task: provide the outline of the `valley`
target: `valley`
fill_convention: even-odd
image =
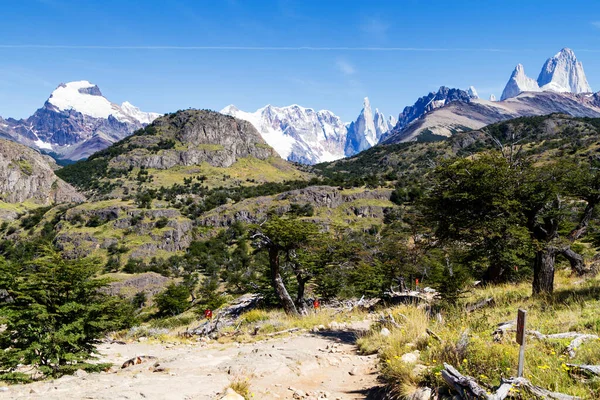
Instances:
[[[365,97],[358,117],[347,123],[331,111],[298,106],[265,106],[251,113],[230,105],[219,111],[189,108],[162,114],[142,111],[128,102],[111,103],[94,83],[79,80],[59,85],[40,109],[26,119],[0,119],[0,347],[0,398],[35,399],[89,398],[212,399],[490,399],[594,399],[600,396],[599,320],[600,222],[600,93],[593,93],[575,53],[566,47],[546,61],[537,80],[527,77],[520,63],[510,77],[499,101],[480,99],[474,86],[465,90],[443,86],[404,108],[397,117],[387,117]],[[517,378],[514,316],[519,307],[530,312],[525,375]]]

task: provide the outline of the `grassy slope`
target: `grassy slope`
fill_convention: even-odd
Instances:
[[[376,326],[369,335],[360,339],[359,344],[364,352],[379,352],[383,377],[394,387],[397,394],[408,395],[418,386],[444,387],[440,372],[445,362],[455,366],[461,373],[474,377],[482,385],[492,387],[499,385],[501,378],[516,376],[519,347],[512,331],[500,343],[493,340],[492,333],[498,324],[516,319],[517,309],[522,307],[528,311],[528,328],[546,334],[574,331],[581,333],[600,335],[600,279],[577,280],[566,275],[565,271],[557,272],[556,291],[554,297],[546,300],[531,298],[530,283],[511,284],[475,289],[455,308],[442,314],[441,322],[436,318],[430,318],[423,310],[410,306],[395,307],[392,311],[401,327],[391,329],[391,336],[380,335],[381,326]],[[600,397],[600,379],[585,381],[571,377],[567,363],[600,365],[600,340],[585,341],[577,350],[575,358],[571,359],[564,352],[571,339],[538,341],[529,335],[526,350],[525,377],[535,385],[554,391],[580,396],[586,399],[596,399]],[[419,364],[426,366],[420,374],[414,372],[414,365],[408,365],[401,360],[403,354],[420,349]],[[463,304],[472,303],[490,297],[495,298],[495,305],[469,313],[464,312]],[[469,343],[464,353],[457,352],[457,344],[464,331],[469,336]],[[443,341],[438,342],[426,334],[427,327],[435,332]]]

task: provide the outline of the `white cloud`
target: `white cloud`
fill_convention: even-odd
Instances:
[[[596,28],[599,29],[600,29],[600,21],[594,21],[590,23],[592,24],[591,25]]]
[[[349,76],[353,75],[357,72],[354,66],[347,61],[342,59],[338,59],[336,63],[336,65],[339,71],[343,74],[347,76]]]

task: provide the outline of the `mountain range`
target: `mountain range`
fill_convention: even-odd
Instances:
[[[478,129],[490,124],[518,117],[563,113],[578,117],[600,117],[600,93],[593,93],[588,83],[582,66],[571,49],[565,48],[545,62],[537,81],[526,76],[522,65],[518,64],[511,76],[502,94],[501,101],[496,101],[494,94],[487,101],[456,89],[441,88],[437,93],[432,93],[418,100],[414,106],[406,108],[399,118],[398,124],[380,140],[385,144],[417,140],[427,134],[427,140],[452,136],[457,133]]]
[[[395,143],[416,140],[433,140],[516,117],[562,113],[583,117],[600,117],[600,95],[592,93],[581,64],[572,50],[565,48],[544,63],[537,80],[527,77],[522,64],[518,64],[509,79],[499,102],[493,94],[489,100],[480,99],[474,86],[464,90],[445,86],[420,98],[412,105],[404,108],[397,119],[393,116],[387,118],[376,107],[373,111],[368,97],[364,99],[362,110],[354,121],[346,122],[329,110],[317,110],[296,105],[280,107],[268,105],[253,112],[243,111],[231,104],[220,112],[250,122],[258,131],[267,144],[274,148],[277,154],[285,160],[306,164],[327,162],[354,155],[381,143]],[[27,119],[0,119],[0,137],[12,140],[37,149],[58,159],[75,160],[85,158],[151,123],[160,114],[142,111],[128,102],[119,105],[106,99],[97,86],[87,81],[78,81],[59,85],[40,109]]]
[[[501,101],[516,96],[522,92],[538,92],[549,91],[563,93],[590,93],[592,90],[588,83],[583,69],[583,65],[577,59],[573,51],[567,48],[563,48],[560,52],[546,61],[542,68],[537,80],[530,78],[525,74],[523,64],[518,64],[512,74],[501,96]]]
[[[261,134],[267,143],[274,148],[281,157],[290,161],[308,164],[331,161],[354,155],[379,143],[381,137],[397,123],[393,117],[387,118],[377,109],[373,112],[368,98],[364,98],[362,111],[354,122],[346,123],[331,111],[325,110],[316,111],[311,108],[305,108],[298,105],[279,107],[268,105],[253,112],[241,111],[232,104],[224,108],[221,113],[251,122]]]
[[[127,136],[156,119],[161,114],[144,112],[127,101],[119,105],[111,102],[103,96],[98,86],[86,81],[77,81],[59,85],[52,93],[44,105],[28,118],[17,120],[12,118],[4,119],[0,118],[0,136],[33,147],[62,159],[75,160],[86,158],[92,154]]]

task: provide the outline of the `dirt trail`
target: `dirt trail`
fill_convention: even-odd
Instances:
[[[360,356],[354,344],[355,336],[353,331],[344,330],[302,334],[249,344],[215,344],[204,347],[200,344],[154,344],[142,342],[127,344],[104,344],[98,347],[104,361],[120,366],[125,360],[140,355],[156,356],[164,371],[152,372],[154,360],[114,372],[62,377],[58,380],[9,387],[7,391],[0,392],[0,399],[165,399],[216,399],[232,381],[248,379],[255,399],[294,399],[294,391],[289,388],[306,393],[327,392],[327,399],[366,399],[370,388],[377,386],[376,356]]]

